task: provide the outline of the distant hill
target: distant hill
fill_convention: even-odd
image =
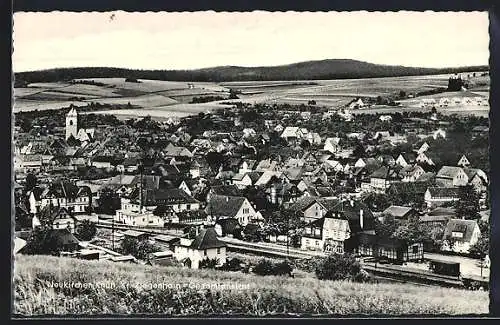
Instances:
[[[66,81],[81,78],[96,78],[113,77],[139,79],[179,81],[203,81],[207,82],[238,81],[264,81],[289,80],[348,79],[422,75],[479,71],[488,71],[488,66],[474,66],[454,68],[444,68],[440,69],[382,65],[347,59],[328,59],[330,60],[310,61],[278,66],[254,67],[225,66],[192,70],[137,70],[117,68],[101,67],[71,68],[61,68],[46,70],[15,73],[16,86],[20,86],[34,82],[45,82]]]

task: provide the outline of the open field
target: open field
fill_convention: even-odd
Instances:
[[[412,314],[437,316],[441,315],[488,314],[488,293],[483,291],[468,291],[455,289],[384,283],[374,284],[364,284],[345,282],[322,281],[308,277],[294,278],[271,276],[261,277],[249,274],[206,270],[197,270],[169,267],[156,267],[100,261],[85,261],[73,259],[43,256],[16,256],[14,272],[14,314],[28,316],[54,314],[79,314],[84,315],[156,313],[164,315],[247,315],[251,316],[278,315],[348,315],[352,314],[379,315],[397,315]],[[76,283],[70,288],[54,287],[53,283]]]
[[[103,86],[61,83],[35,83],[26,88],[15,88],[15,99],[14,112],[19,111],[65,108],[71,103],[77,106],[82,106],[91,101],[112,104],[131,104],[139,106],[135,111],[138,116],[151,115],[162,119],[167,115],[166,111],[190,113],[194,114],[216,108],[220,102],[234,102],[278,104],[306,104],[313,99],[317,105],[333,108],[343,107],[356,97],[372,97],[393,95],[403,91],[409,94],[439,88],[446,88],[449,75],[421,76],[331,80],[260,81],[230,82],[215,83],[205,82],[194,82],[192,88],[185,82],[178,82],[154,80],[143,80],[139,83],[127,82],[122,78],[99,78],[85,79],[105,84]],[[489,77],[477,77],[471,79],[472,84],[479,87],[464,92],[444,93],[401,100],[402,107],[373,107],[359,112],[361,113],[379,112],[384,113],[416,109],[421,110],[420,104],[424,98],[461,97],[488,97]],[[241,91],[238,99],[207,103],[208,107],[197,104],[189,104],[193,97],[212,96],[228,97],[230,88]],[[445,108],[445,113],[471,114],[488,115],[489,106],[476,107],[459,105]],[[84,101],[72,102],[67,100],[73,97],[83,97]],[[126,112],[121,110],[117,114],[134,116],[134,112]],[[141,108],[148,111],[138,113]]]

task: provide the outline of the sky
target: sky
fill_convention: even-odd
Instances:
[[[489,58],[488,12],[289,12],[267,12],[259,11],[240,13],[192,12],[174,13],[161,12],[133,13],[117,11],[100,13],[51,12],[45,13],[23,12],[14,14],[13,33],[13,71],[18,72],[64,67],[114,67],[136,69],[193,69],[227,65],[248,66],[272,66],[311,60],[336,59],[353,59],[380,64],[420,67],[453,67],[473,65],[487,65]]]

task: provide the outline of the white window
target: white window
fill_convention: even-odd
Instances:
[[[452,232],[452,237],[455,238],[463,238],[463,233],[461,232]]]

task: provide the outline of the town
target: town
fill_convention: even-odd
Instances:
[[[420,111],[397,110],[389,113],[364,113],[364,107],[391,106],[386,99],[355,98],[348,105],[335,108],[320,106],[312,100],[302,105],[232,102],[232,106],[186,117],[158,120],[151,117],[120,119],[113,115],[94,113],[86,107],[71,106],[57,110],[21,112],[16,113],[14,143],[16,253],[59,255],[79,258],[196,268],[248,271],[249,267],[257,274],[267,259],[281,261],[264,272],[293,274],[292,270],[300,261],[332,255],[355,255],[368,272],[389,278],[399,279],[402,272],[416,272],[411,281],[431,281],[431,272],[474,279],[477,287],[487,288],[489,259],[488,118],[471,115],[463,116],[443,114],[441,110],[451,102],[423,99]],[[450,285],[451,281],[435,280],[435,284]],[[476,105],[485,105],[481,98]]]

